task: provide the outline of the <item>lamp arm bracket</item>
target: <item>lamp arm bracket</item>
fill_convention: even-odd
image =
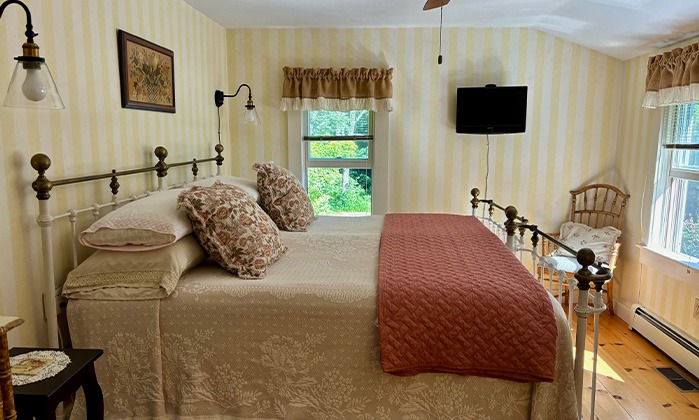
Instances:
[[[7,6],[11,4],[16,4],[22,7],[26,14],[26,21],[27,19],[25,35],[27,38],[27,43],[34,43],[34,37],[39,35],[33,32],[33,27],[31,17],[31,13],[27,6],[21,1],[17,0],[5,0],[0,7],[0,19],[4,11]]]
[[[239,86],[234,94],[230,95],[226,95],[223,91],[217,90],[215,92],[215,103],[218,108],[223,105],[224,98],[230,98],[235,97],[240,93],[241,88],[246,87],[248,90],[248,101],[252,100],[251,90],[250,86],[244,83]]]

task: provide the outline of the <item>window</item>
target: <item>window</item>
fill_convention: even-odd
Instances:
[[[699,262],[699,103],[669,106],[664,109],[661,132],[661,141],[656,175],[652,226],[650,242],[651,246],[682,255],[692,257],[690,262],[694,263]]]
[[[320,215],[346,215],[353,216],[368,215],[372,213],[373,118],[373,112],[365,110],[343,112],[339,111],[307,111],[304,116],[303,156],[304,168],[303,179],[316,213]]]

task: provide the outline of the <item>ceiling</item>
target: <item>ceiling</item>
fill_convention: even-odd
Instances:
[[[699,36],[699,0],[452,0],[443,10],[444,27],[522,27],[535,28],[623,60],[650,52],[691,35]],[[439,27],[440,10],[422,11],[424,0],[184,0],[189,4],[226,28],[295,28],[302,27],[325,28],[390,27]]]

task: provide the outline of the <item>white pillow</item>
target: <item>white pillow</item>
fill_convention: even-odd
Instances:
[[[187,184],[187,186],[197,186],[212,187],[217,180],[226,185],[234,185],[240,188],[248,194],[255,202],[260,203],[260,196],[257,185],[257,181],[233,176],[215,176],[213,177],[207,178]]]
[[[127,204],[107,214],[95,222],[87,229],[80,233],[79,238],[80,243],[91,248],[118,251],[141,251],[161,248],[174,243],[181,238],[192,233],[192,226],[185,211],[177,209],[177,196],[183,189],[173,189],[162,192],[158,192],[139,200]]]
[[[560,232],[560,241],[577,251],[583,248],[590,248],[595,254],[597,262],[609,262],[610,257],[617,239],[621,235],[621,231],[611,226],[595,229],[583,224],[574,222],[566,222],[561,225]],[[561,256],[572,257],[570,253],[561,248],[555,250],[553,255]]]

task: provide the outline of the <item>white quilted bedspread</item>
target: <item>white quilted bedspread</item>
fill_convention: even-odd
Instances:
[[[355,218],[318,218],[307,233],[282,233],[289,252],[269,269],[264,280],[241,280],[213,265],[206,264],[183,276],[173,294],[166,299],[149,301],[71,301],[67,309],[74,347],[98,347],[106,350],[95,366],[104,392],[106,418],[355,419],[574,419],[575,409],[571,339],[561,306],[551,298],[558,327],[556,377],[553,383],[518,383],[497,379],[446,374],[422,374],[410,377],[400,377],[382,373],[379,356],[376,303],[376,279],[381,217]]]

